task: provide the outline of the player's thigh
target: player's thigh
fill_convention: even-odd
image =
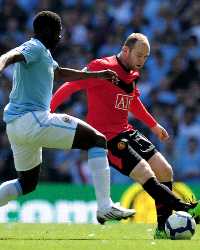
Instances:
[[[112,166],[113,166],[117,169],[123,174],[128,176],[141,184],[143,184],[149,179],[153,177],[155,177],[155,175],[147,161],[142,158],[137,152],[132,149],[130,145],[127,145],[129,146],[125,149],[123,154],[118,154],[117,158],[115,153],[114,158],[112,154],[109,154],[109,160]],[[121,145],[120,147],[122,147],[122,145],[120,141],[118,145]],[[117,153],[117,151],[114,152]]]
[[[71,149],[71,148],[78,123],[76,119],[66,114],[58,114],[52,113],[54,114],[48,113],[44,114],[40,112],[34,112],[33,114],[35,119],[37,123],[35,134],[37,143],[43,147],[50,148],[67,149]]]
[[[154,145],[141,134],[136,130],[129,131],[123,132],[118,135],[112,139],[108,141],[109,157],[109,159],[112,165],[119,169],[119,171],[125,174],[126,175],[130,175],[131,172],[139,162],[143,159],[147,160],[149,159],[155,154],[156,150]]]
[[[32,119],[30,114],[28,114],[10,123],[6,126],[7,133],[13,154],[14,159],[15,167],[17,171],[26,171],[31,169],[38,165],[42,162],[42,149],[38,143],[39,142],[35,141],[34,134],[34,127],[31,119]]]
[[[166,160],[156,149],[152,142],[149,140],[142,134],[138,131],[133,131],[135,132],[129,134],[130,140],[130,144],[139,155],[148,162],[148,164],[151,168],[155,174],[159,181],[166,182],[171,181],[172,179],[172,170],[170,165]]]
[[[23,171],[27,171],[32,169],[42,163],[42,148],[37,145],[29,144],[21,144],[11,143],[11,147],[13,152],[14,162],[15,168],[18,172]]]
[[[163,155],[159,152],[156,152],[148,161],[148,162],[155,174],[157,178],[160,182],[163,182],[172,181],[173,177],[173,173],[171,165],[168,162]]]
[[[136,181],[143,185],[146,181],[153,177],[155,177],[155,175],[150,166],[146,160],[142,159],[133,169],[129,176]]]
[[[77,118],[70,116],[66,114],[49,114],[47,119],[44,123],[40,122],[43,126],[39,134],[40,139],[42,147],[59,148],[66,149],[77,148],[86,150],[94,146],[106,147],[106,142],[105,138],[102,134],[85,122]]]

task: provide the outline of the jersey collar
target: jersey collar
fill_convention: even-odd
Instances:
[[[123,69],[124,70],[128,73],[129,73],[132,71],[130,70],[123,64],[122,63],[118,56],[116,54],[116,59],[118,63]]]

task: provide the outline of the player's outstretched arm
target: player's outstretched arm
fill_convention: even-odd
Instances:
[[[2,73],[5,68],[9,65],[13,64],[20,61],[25,61],[25,59],[23,55],[19,52],[15,50],[10,50],[10,51],[6,53],[1,56],[0,57],[0,74]]]
[[[114,81],[112,82],[118,81],[118,79],[117,75],[114,71],[110,70],[92,71],[81,71],[73,69],[57,67],[55,71],[55,78],[58,79],[62,79],[66,81],[70,81],[86,79],[91,78],[97,78],[109,80]]]

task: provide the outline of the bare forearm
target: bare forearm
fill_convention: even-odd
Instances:
[[[11,60],[10,59],[8,53],[5,54],[0,57],[0,73],[9,65]]]
[[[66,68],[59,68],[57,72],[56,71],[57,78],[61,78],[65,81],[71,81],[84,79],[91,78],[96,78],[100,75],[99,74],[98,72],[90,72],[86,71],[86,72],[78,70]]]
[[[73,69],[66,68],[62,68],[58,67],[55,71],[55,78],[57,79],[61,79],[65,81],[70,81],[81,80],[91,78],[98,78],[111,81],[115,84],[118,80],[117,74],[113,71],[108,69],[97,71],[81,71]]]
[[[14,50],[12,50],[4,54],[0,57],[0,73],[9,65],[10,65],[19,61],[23,61],[24,59],[23,55],[18,52]]]

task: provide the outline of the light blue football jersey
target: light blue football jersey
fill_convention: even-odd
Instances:
[[[14,68],[13,79],[13,83],[12,90],[10,94],[9,101],[4,110],[4,121],[8,123],[17,118],[28,112],[32,111],[49,110],[50,102],[52,95],[54,75],[54,71],[58,66],[57,62],[53,60],[52,56],[50,52],[39,40],[33,38],[20,46],[15,49],[24,55],[26,62],[19,62],[15,64]]]

